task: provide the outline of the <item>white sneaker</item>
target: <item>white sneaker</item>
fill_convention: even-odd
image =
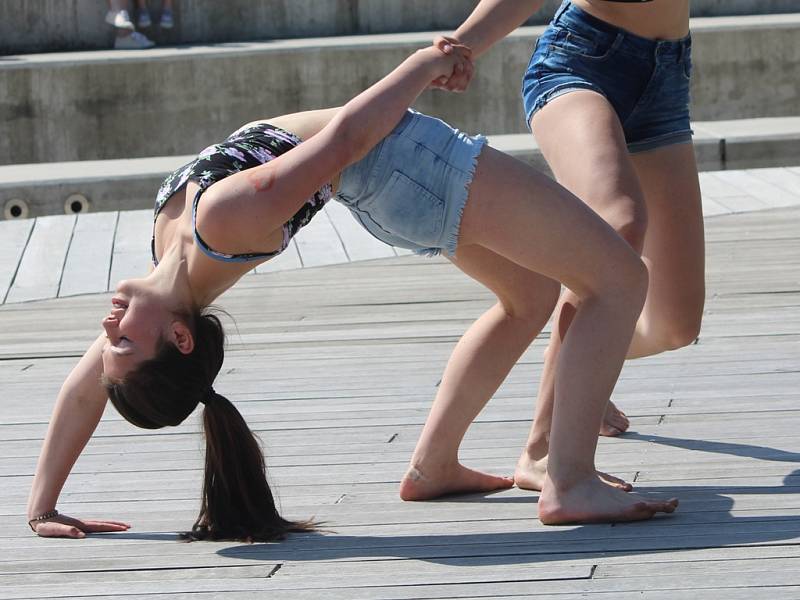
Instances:
[[[171,11],[166,9],[162,11],[160,22],[160,27],[163,29],[169,29],[173,28],[174,24],[174,20],[173,15]]]
[[[148,28],[152,25],[152,21],[148,9],[144,9],[139,11],[137,22],[139,29]]]
[[[134,31],[130,35],[118,37],[116,38],[114,48],[117,49],[146,49],[155,46],[155,42],[149,39],[143,34]]]
[[[119,11],[110,11],[106,14],[105,21],[116,28],[134,31],[135,27],[127,11],[125,10],[121,10]]]

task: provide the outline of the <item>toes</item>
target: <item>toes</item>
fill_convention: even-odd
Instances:
[[[608,485],[627,492],[632,490],[633,486],[629,483],[622,479],[607,473],[599,472],[598,471],[598,475],[601,480]]]
[[[622,430],[604,423],[601,427],[600,431],[600,435],[607,437],[614,437],[620,435],[622,432]]]

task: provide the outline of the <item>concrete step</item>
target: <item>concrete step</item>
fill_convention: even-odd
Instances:
[[[141,276],[148,271],[149,259],[149,243],[153,217],[151,208],[144,210],[49,216],[11,221],[0,221],[0,304],[108,291],[121,279]],[[373,259],[408,254],[406,250],[392,248],[376,240],[355,221],[344,206],[334,201],[329,203],[293,240],[286,252],[256,269],[260,273]],[[707,172],[700,174],[704,217],[770,209],[800,206],[800,167]]]
[[[131,159],[0,166],[0,203],[6,219],[68,213],[139,209],[152,208],[156,191],[167,174],[192,159],[194,155],[182,155]],[[695,148],[700,169],[706,171],[763,167],[779,167],[797,164],[800,153],[800,116],[792,117],[700,122],[693,123]],[[491,145],[547,172],[548,168],[532,135],[526,133],[490,136]]]
[[[176,0],[176,23],[173,29],[148,28],[145,33],[161,44],[219,43],[272,39],[455,29],[477,4],[477,0],[406,0],[393,2],[385,0],[224,0]],[[104,23],[105,4],[92,0],[3,0],[0,4],[0,54],[47,52],[111,48],[114,32]],[[692,16],[722,16],[800,12],[800,0],[693,0]],[[547,23],[561,0],[549,0],[529,24]],[[154,16],[160,14],[161,0],[150,0],[149,5]]]
[[[23,55],[0,61],[0,164],[86,160],[197,153],[209,139],[218,139],[247,121],[296,111],[342,104],[392,69],[413,50],[430,42],[433,32],[425,32],[154,49],[146,51],[120,51]],[[796,114],[800,92],[800,13],[787,15],[703,18],[693,19],[695,76],[692,90],[694,118],[701,120],[786,116]],[[541,27],[523,27],[495,46],[481,61],[469,92],[458,96],[437,91],[424,93],[416,107],[468,131],[490,133],[518,133],[526,131],[519,94],[520,80]]]

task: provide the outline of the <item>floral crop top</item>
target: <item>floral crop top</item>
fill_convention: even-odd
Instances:
[[[228,262],[244,262],[274,257],[284,251],[291,239],[332,197],[332,187],[328,183],[311,196],[300,209],[283,227],[283,242],[277,251],[267,253],[227,254],[212,249],[199,236],[196,226],[196,214],[198,202],[203,192],[214,183],[238,172],[264,164],[290,150],[302,142],[297,136],[267,123],[260,123],[239,129],[228,137],[224,142],[210,146],[204,150],[192,161],[176,170],[163,181],[156,198],[153,235],[151,242],[151,253],[154,266],[158,264],[155,251],[155,220],[170,197],[186,185],[189,180],[198,183],[199,189],[192,204],[192,219],[195,241],[204,253],[215,259]]]

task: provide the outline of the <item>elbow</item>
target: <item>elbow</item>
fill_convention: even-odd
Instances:
[[[355,113],[348,111],[347,105],[335,118],[332,124],[331,133],[343,163],[349,165],[361,160],[372,148],[374,144],[370,143],[369,128],[364,126],[363,119],[358,119]]]

